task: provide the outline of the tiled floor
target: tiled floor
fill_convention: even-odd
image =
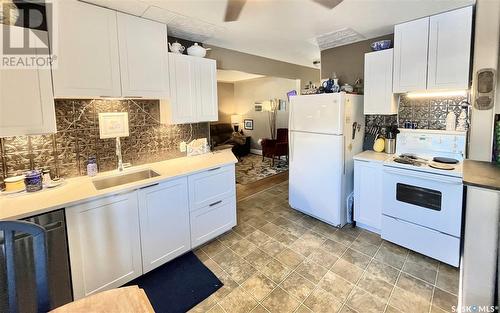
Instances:
[[[287,197],[288,181],[238,202],[238,226],[228,233],[198,249],[195,254],[223,281],[224,286],[192,310],[192,312],[317,312],[368,313],[372,312],[403,313],[429,312],[434,313],[450,312],[457,301],[458,285],[458,270],[385,241],[375,234],[348,226],[342,229],[337,229],[289,208]]]

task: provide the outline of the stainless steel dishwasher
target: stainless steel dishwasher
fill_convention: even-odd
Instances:
[[[51,307],[54,308],[72,301],[72,292],[66,229],[64,210],[58,210],[44,214],[25,219],[24,220],[35,223],[44,227],[47,231],[48,265],[49,290],[51,298]],[[16,233],[15,238],[15,255],[18,305],[19,305],[19,312],[36,312],[36,291],[35,287],[32,239],[29,235],[22,233]],[[8,312],[8,306],[6,278],[5,256],[3,238],[3,233],[0,232],[0,312]]]

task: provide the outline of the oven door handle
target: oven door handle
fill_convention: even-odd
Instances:
[[[410,170],[403,170],[391,169],[386,166],[384,169],[384,173],[397,175],[402,176],[412,177],[430,180],[456,185],[462,185],[462,179],[458,177],[453,177],[426,173],[418,172]]]

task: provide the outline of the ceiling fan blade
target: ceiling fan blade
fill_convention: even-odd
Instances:
[[[228,0],[227,6],[226,9],[224,21],[227,22],[236,21],[238,18],[240,14],[242,9],[246,2],[246,0]]]
[[[312,0],[315,2],[329,9],[332,9],[342,2],[344,0]]]

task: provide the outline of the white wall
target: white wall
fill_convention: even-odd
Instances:
[[[300,91],[300,80],[296,80],[272,77],[264,77],[234,83],[235,113],[242,115],[242,119],[254,119],[254,130],[244,130],[245,134],[252,137],[252,149],[262,149],[258,143],[259,138],[270,138],[271,134],[270,131],[268,113],[264,111],[260,112],[255,112],[255,103],[267,101],[275,98],[287,100],[286,93],[292,90]],[[286,111],[278,111],[277,118],[277,128],[288,128],[288,110],[289,106],[287,101]]]
[[[218,106],[219,116],[218,123],[230,123],[230,119],[231,115],[235,112],[234,89],[234,83],[229,83],[217,82]]]

